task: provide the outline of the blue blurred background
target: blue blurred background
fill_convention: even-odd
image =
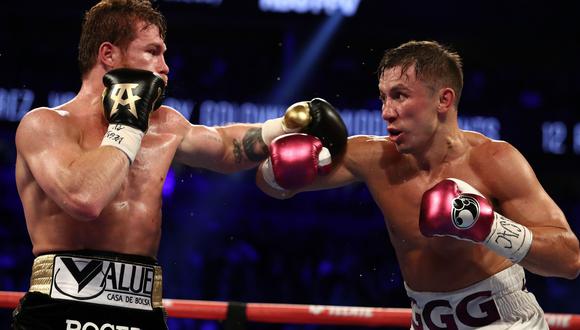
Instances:
[[[375,69],[385,49],[412,39],[436,40],[453,47],[464,57],[465,86],[460,108],[460,126],[511,142],[527,157],[547,191],[562,208],[575,232],[580,233],[580,120],[578,100],[580,89],[580,30],[578,10],[573,3],[529,1],[455,1],[303,0],[167,0],[154,2],[168,19],[167,61],[171,69],[167,104],[176,108],[195,124],[218,125],[230,122],[260,122],[280,115],[289,103],[321,96],[336,106],[344,116],[351,134],[387,134],[380,117]],[[164,269],[164,297],[184,299],[359,306],[410,307],[381,214],[364,185],[357,184],[329,191],[305,193],[285,202],[271,199],[255,187],[253,170],[227,176],[174,164],[164,187],[164,221],[159,260]],[[14,180],[14,133],[20,118],[33,107],[62,104],[77,92],[81,82],[75,62],[82,15],[95,1],[38,1],[5,2],[0,11],[0,236],[0,290],[26,291],[33,257]],[[545,278],[528,273],[529,286],[547,312],[580,313],[580,281]],[[169,319],[170,329],[220,329],[219,322]],[[251,324],[251,329],[364,329],[354,327],[270,325]],[[8,328],[10,311],[0,310],[0,328]]]

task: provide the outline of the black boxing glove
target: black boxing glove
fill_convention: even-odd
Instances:
[[[146,132],[148,128],[149,113],[160,107],[165,86],[164,80],[159,76],[150,71],[144,70],[124,68],[118,68],[110,71],[103,76],[103,82],[105,86],[102,100],[106,119],[112,124],[121,124],[130,126]]]
[[[329,149],[331,155],[336,156],[341,155],[345,150],[347,142],[348,134],[346,127],[340,115],[332,105],[326,101],[320,98],[315,98],[308,102],[310,117],[311,117],[309,125],[304,129],[301,132],[315,136],[319,138],[324,146]]]
[[[286,111],[284,117],[272,119],[265,122],[262,127],[262,139],[268,145],[278,136],[288,133],[304,133],[318,137],[322,142],[323,146],[327,148],[333,156],[339,156],[344,152],[346,147],[348,134],[346,127],[340,115],[332,105],[323,99],[317,98],[308,101],[298,102],[290,106]]]
[[[110,124],[101,145],[113,146],[125,152],[132,163],[140,147],[141,140],[148,128],[150,113],[161,106],[166,82],[158,75],[150,71],[137,69],[119,68],[110,71],[103,76],[103,82],[105,86],[102,97],[105,117]]]

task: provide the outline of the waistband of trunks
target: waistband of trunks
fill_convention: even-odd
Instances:
[[[100,261],[105,261],[132,266],[140,266],[153,268],[151,306],[154,308],[162,307],[162,268],[157,264],[153,258],[118,254],[107,252],[100,253],[99,251],[88,252],[84,251],[74,252],[62,252],[50,254],[44,254],[35,258],[33,264],[29,292],[39,292],[44,294],[51,295],[52,286],[55,273],[55,262],[58,257],[63,257],[82,258]],[[134,261],[139,260],[140,262]]]
[[[454,298],[459,299],[468,295],[481,291],[490,291],[493,295],[497,295],[501,296],[516,291],[525,289],[525,274],[523,269],[520,265],[515,264],[481,281],[462,289],[449,292],[433,292],[413,291],[405,282],[404,285],[409,297],[413,298],[419,306],[423,306],[426,302],[439,299],[447,299]]]

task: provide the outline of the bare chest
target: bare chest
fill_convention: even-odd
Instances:
[[[134,199],[143,193],[151,194],[153,196],[160,194],[162,189],[163,184],[172,161],[181,139],[176,134],[155,132],[149,131],[142,139],[140,148],[137,154],[135,161],[131,164],[128,175],[119,194],[118,199],[124,200],[128,199]],[[90,134],[85,137],[81,144],[82,148],[88,150],[98,148],[102,139],[102,135],[98,134]]]
[[[420,246],[424,240],[419,230],[419,214],[423,193],[445,178],[454,177],[469,182],[485,194],[486,189],[482,186],[481,179],[466,162],[458,162],[445,167],[436,172],[427,173],[418,171],[402,172],[396,167],[384,169],[380,175],[372,174],[366,177],[366,183],[377,204],[382,211],[392,242],[396,246],[400,244],[409,248]]]

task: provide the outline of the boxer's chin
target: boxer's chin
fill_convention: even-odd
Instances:
[[[404,148],[406,147],[401,145],[395,144],[397,151],[402,154],[409,154],[411,153],[411,149],[409,148]]]
[[[395,146],[398,152],[403,153],[408,153],[412,152],[410,146],[406,142],[404,138],[403,133],[399,133],[401,134],[391,135],[387,136],[388,140],[390,140]]]

